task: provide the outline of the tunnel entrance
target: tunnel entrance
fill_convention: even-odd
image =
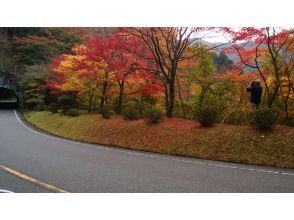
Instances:
[[[19,106],[19,99],[15,92],[11,90],[6,88],[0,87],[0,109],[17,109]]]

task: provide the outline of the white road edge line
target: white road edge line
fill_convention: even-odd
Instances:
[[[86,143],[77,142],[72,140],[68,140],[63,138],[56,137],[39,132],[34,130],[29,127],[24,123],[22,121],[18,116],[15,109],[14,108],[14,113],[19,123],[28,130],[33,133],[49,138],[65,142],[69,142],[73,144],[84,146],[89,148],[93,148],[111,151],[117,152],[134,155],[142,156],[152,158],[156,158],[160,159],[176,161],[180,162],[197,164],[202,165],[217,167],[227,168],[232,169],[236,169],[250,171],[254,171],[259,172],[276,174],[294,176],[294,173],[282,172],[275,171],[271,170],[264,170],[249,168],[242,167],[232,166],[221,164],[216,164],[200,162],[182,159],[164,157],[162,156],[158,156],[147,154],[132,152],[131,152],[124,150],[118,150],[110,148],[99,146],[95,146],[95,144],[91,145]]]

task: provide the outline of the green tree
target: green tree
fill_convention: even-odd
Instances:
[[[44,99],[45,97],[44,93],[41,91],[40,87],[40,83],[38,80],[32,79],[30,80],[26,80],[22,82],[24,93],[23,95],[25,108],[31,109],[42,110],[44,109],[45,105]]]
[[[81,38],[76,30],[71,28],[33,28],[31,29],[15,30],[11,30],[13,40],[12,44],[12,48],[16,61],[21,65],[32,65],[37,64],[46,63],[50,62],[51,58],[59,55],[63,53],[71,53],[71,48],[77,44],[82,42]]]
[[[205,97],[208,91],[215,81],[215,77],[214,75],[215,69],[213,61],[214,56],[215,56],[214,52],[209,51],[203,52],[198,52],[206,50],[201,46],[195,46],[190,48],[193,54],[198,53],[200,54],[196,57],[192,58],[193,63],[192,67],[189,71],[191,72],[188,76],[187,80],[192,82],[193,83],[197,85],[200,90],[199,97],[199,107],[200,109],[203,105]]]

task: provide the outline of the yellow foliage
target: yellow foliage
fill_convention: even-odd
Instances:
[[[73,76],[71,76],[71,77],[67,79],[65,83],[61,86],[62,91],[81,91],[85,89],[85,87],[82,83],[77,77]]]

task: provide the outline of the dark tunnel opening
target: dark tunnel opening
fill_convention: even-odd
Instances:
[[[15,92],[11,90],[6,88],[0,87],[0,109],[17,109],[19,106],[19,99]]]

